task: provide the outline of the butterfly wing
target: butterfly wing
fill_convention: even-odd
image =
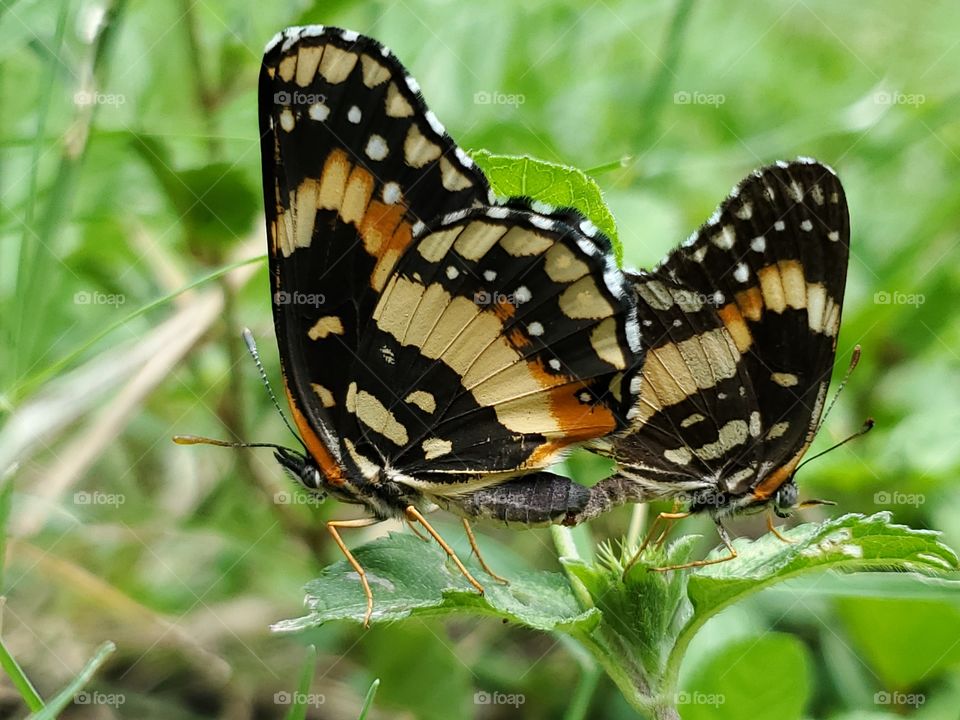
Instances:
[[[411,242],[419,223],[487,200],[488,186],[485,178],[447,134],[423,102],[416,83],[386,47],[353,32],[318,26],[286,29],[267,46],[259,79],[259,100],[263,179],[274,318],[286,388],[296,422],[311,450],[327,471],[334,472],[337,441],[330,409],[344,403],[350,369],[360,342],[360,333],[394,267]]]
[[[346,435],[355,440],[359,453],[401,482],[433,495],[458,494],[547,466],[567,447],[624,428],[630,406],[629,381],[639,347],[633,294],[614,260],[609,241],[599,233],[590,238],[578,227],[554,217],[498,205],[450,214],[424,235],[401,260],[378,303],[360,349],[342,423]]]
[[[749,490],[766,498],[787,479],[817,430],[834,360],[849,253],[849,219],[842,185],[829,167],[803,160],[761,168],[738,185],[711,218],[652,272],[635,277],[642,326],[652,329],[632,432],[607,450],[629,467],[637,459],[636,469],[655,480],[659,475],[696,486],[696,477],[722,483],[721,490],[739,495]]]

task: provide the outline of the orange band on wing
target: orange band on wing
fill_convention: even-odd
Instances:
[[[775,494],[779,488],[791,478],[799,462],[810,446],[810,443],[805,443],[797,453],[785,464],[775,470],[753,489],[752,494],[758,500],[765,501]]]
[[[345,482],[341,465],[332,455],[313,429],[308,420],[300,410],[290,391],[285,378],[284,379],[284,387],[295,424],[299,430],[305,445],[328,483],[335,485],[341,485]]]

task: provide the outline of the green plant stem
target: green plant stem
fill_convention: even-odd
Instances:
[[[602,673],[600,666],[590,661],[582,664],[582,673],[567,710],[564,716],[564,720],[584,720],[587,716],[590,704]]]
[[[592,656],[616,685],[627,702],[642,715],[649,717],[654,715],[655,705],[647,691],[646,682],[642,668],[631,666],[630,655],[614,648],[599,630],[590,634],[578,633],[572,635]]]
[[[570,528],[557,525],[551,525],[549,530],[559,557],[575,559],[581,559]],[[580,580],[573,575],[565,567],[564,571],[580,607],[585,610],[595,606],[589,592]]]
[[[0,638],[0,665],[10,679],[31,712],[38,712],[44,708],[44,702],[17,662],[10,653]]]

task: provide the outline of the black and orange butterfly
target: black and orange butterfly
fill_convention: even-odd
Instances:
[[[589,490],[545,470],[572,446],[624,429],[636,400],[630,391],[640,352],[640,331],[634,291],[616,264],[609,240],[579,212],[521,199],[496,199],[483,173],[455,143],[423,101],[417,84],[385,46],[357,33],[330,27],[297,27],[281,32],[266,48],[259,87],[263,179],[274,315],[286,393],[306,453],[277,448],[276,459],[308,488],[366,508],[370,519],[328,522],[329,531],[362,578],[371,616],[373,599],[362,570],[343,543],[337,530],[399,516],[420,524],[441,543],[470,581],[481,588],[423,516],[439,506],[467,518],[486,517],[532,525],[557,522],[586,506]]]
[[[618,472],[595,487],[588,508],[567,518],[570,524],[580,523],[620,503],[672,499],[687,503],[688,511],[662,514],[664,518],[679,518],[698,511],[711,514],[730,554],[708,562],[724,561],[736,555],[721,520],[731,514],[769,508],[782,517],[799,502],[794,475],[820,427],[835,357],[849,255],[850,223],[843,187],[833,170],[813,160],[802,159],[761,168],[743,180],[698,231],[652,270],[629,275],[637,296],[644,349],[642,370],[634,377],[635,407],[630,411],[631,429],[593,442],[593,449],[617,462]],[[855,347],[851,369],[860,353]],[[800,506],[823,503],[814,499]]]

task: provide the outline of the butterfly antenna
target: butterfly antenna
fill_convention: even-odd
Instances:
[[[842,446],[851,441],[868,433],[875,426],[875,422],[873,418],[867,418],[859,430],[851,435],[830,447],[804,460],[796,469],[795,473],[799,471],[804,465]]]
[[[861,347],[859,344],[854,347],[849,365],[842,380],[829,404],[821,417],[820,422],[817,427],[818,431],[821,427],[834,406],[837,400],[847,383],[852,373],[857,366],[861,356]],[[857,437],[860,433],[858,433],[847,440]],[[872,426],[873,421],[869,420]]]
[[[174,443],[182,445],[189,445],[204,444],[232,448],[271,448],[275,450],[292,452],[290,449],[280,445],[271,443],[256,443],[236,442],[220,440],[201,436],[189,435],[176,435],[172,438]]]
[[[288,429],[294,436],[300,444],[306,451],[306,446],[283,412],[267,376],[262,362],[252,333],[248,328],[244,328],[242,336],[248,350],[256,365],[262,382],[277,412]]]

